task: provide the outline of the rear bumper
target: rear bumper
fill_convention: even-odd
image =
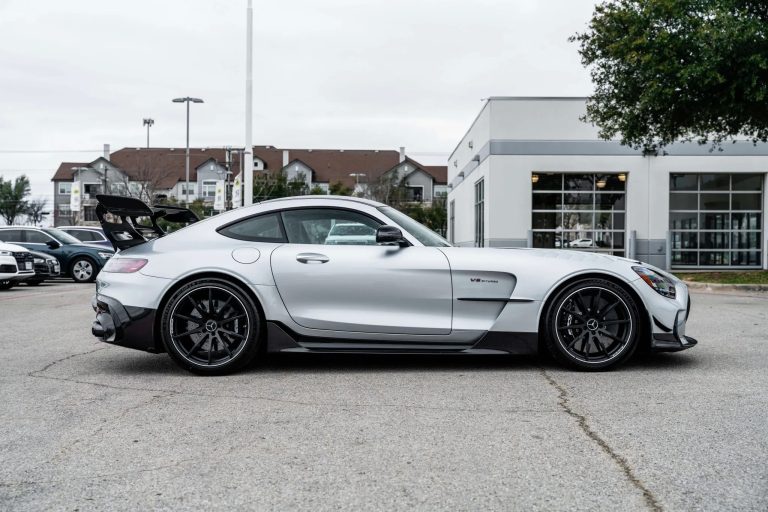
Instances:
[[[115,299],[98,293],[92,300],[92,307],[96,313],[96,317],[92,325],[92,334],[101,341],[112,344],[149,352],[162,352],[162,345],[157,343],[154,338],[154,329],[156,310],[138,307],[125,306]]]

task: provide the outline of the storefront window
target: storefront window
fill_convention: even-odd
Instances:
[[[738,267],[742,266],[759,267],[762,262],[762,174],[671,174],[670,179],[670,210],[669,223],[672,245],[672,265],[676,267]]]
[[[614,254],[623,256],[625,249],[625,206],[626,174],[590,174],[536,173],[532,175],[533,190],[532,203],[533,207],[532,218],[533,246],[541,248],[557,248],[576,249]]]

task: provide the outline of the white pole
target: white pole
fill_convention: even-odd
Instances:
[[[252,126],[252,58],[253,36],[253,17],[252,0],[248,0],[247,13],[247,36],[246,59],[246,106],[245,147],[243,158],[245,159],[244,164],[244,205],[248,206],[253,204],[253,179]]]

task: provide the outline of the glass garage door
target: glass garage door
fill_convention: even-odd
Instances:
[[[626,174],[590,174],[534,173],[532,177],[532,217],[533,247],[575,249],[613,254],[623,256],[625,248],[625,228]]]
[[[672,245],[672,266],[677,267],[753,267],[758,268],[762,265],[763,174],[670,174],[670,212],[669,223]]]

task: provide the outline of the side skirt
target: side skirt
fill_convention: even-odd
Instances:
[[[331,339],[327,338],[300,336],[280,322],[267,321],[267,351],[271,353],[321,353],[365,353],[388,354],[421,353],[486,354],[535,354],[538,350],[538,333],[487,332],[478,342],[470,344],[416,343],[389,342],[385,341],[380,342]]]

